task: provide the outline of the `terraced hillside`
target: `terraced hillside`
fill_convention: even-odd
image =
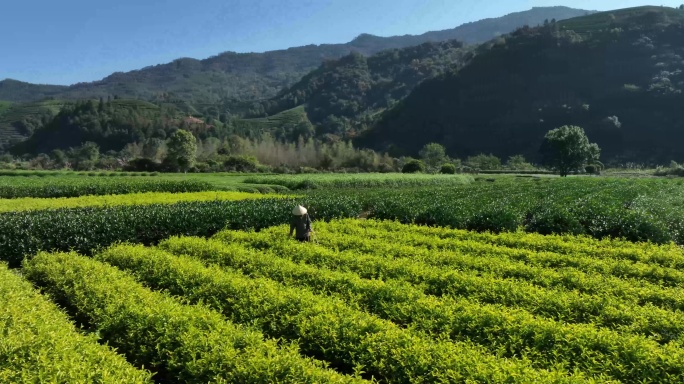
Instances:
[[[31,135],[35,129],[41,126],[55,116],[67,102],[60,100],[49,100],[39,102],[24,104],[14,104],[7,102],[0,102],[0,147],[5,147],[10,143],[22,140]]]
[[[280,139],[297,140],[299,136],[309,136],[313,134],[313,126],[308,117],[304,105],[286,110],[270,116],[262,118],[242,119],[237,119],[233,121],[234,128],[236,133],[244,137],[249,137],[258,138],[264,133],[269,133]]]

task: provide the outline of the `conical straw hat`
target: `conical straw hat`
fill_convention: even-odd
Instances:
[[[293,209],[292,214],[297,216],[301,216],[307,213],[307,209],[300,205]]]

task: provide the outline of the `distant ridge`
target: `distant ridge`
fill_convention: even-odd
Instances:
[[[228,102],[263,99],[273,97],[281,90],[294,84],[309,72],[317,68],[323,60],[339,58],[353,52],[369,55],[388,49],[403,48],[429,42],[438,42],[455,39],[471,44],[484,42],[500,34],[507,33],[524,25],[537,25],[548,19],[562,20],[594,12],[566,7],[536,7],[531,10],[513,13],[499,18],[494,18],[468,23],[449,30],[429,32],[416,36],[411,35],[384,37],[362,34],[347,44],[310,45],[260,53],[244,53],[226,52],[204,60],[181,58],[170,63],[151,66],[125,73],[117,72],[99,81],[76,84],[68,87],[47,85],[38,85],[9,80],[0,81],[0,100],[19,102],[29,102],[51,97],[72,99],[105,97],[115,95],[121,97],[154,100],[162,99],[169,100],[179,99],[189,104],[224,104]]]

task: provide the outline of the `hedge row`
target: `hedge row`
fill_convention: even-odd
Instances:
[[[280,248],[275,252],[250,250],[235,243],[226,244],[219,241],[193,238],[174,238],[164,242],[159,246],[179,255],[190,255],[214,263],[241,270],[248,275],[268,277],[291,287],[302,287],[339,296],[352,305],[402,325],[440,337],[476,342],[504,357],[523,357],[531,360],[536,366],[549,369],[562,367],[570,372],[577,370],[594,374],[604,373],[620,380],[648,382],[664,382],[668,376],[676,383],[684,376],[684,368],[680,363],[684,350],[674,345],[662,346],[644,336],[625,334],[597,327],[593,324],[570,324],[537,317],[523,310],[497,305],[482,304],[465,298],[449,298],[439,299],[423,293],[420,289],[392,279],[385,274],[385,281],[364,279],[353,273],[337,272],[311,265],[313,257],[298,257],[310,246],[288,241],[293,247]],[[321,255],[321,261],[330,255]],[[289,261],[286,257],[291,257],[297,261]]]
[[[279,347],[274,340],[264,340],[262,333],[225,321],[221,315],[202,306],[188,306],[160,293],[152,292],[139,284],[130,275],[98,261],[71,253],[52,254],[41,253],[25,265],[23,271],[29,280],[42,287],[59,302],[65,304],[73,315],[99,334],[102,339],[125,355],[129,361],[154,371],[157,382],[192,382],[197,383],[220,382],[259,383],[275,382],[284,383],[346,383],[359,381],[324,368],[321,363],[300,357],[295,348]]]
[[[83,254],[92,254],[94,250],[118,242],[131,242],[149,245],[175,235],[210,236],[222,229],[258,229],[289,222],[291,211],[296,202],[290,199],[263,199],[248,201],[227,201],[193,202],[168,205],[125,206],[101,208],[88,208],[0,213],[0,260],[8,261],[11,267],[18,267],[24,257],[33,255],[40,251],[76,251]],[[344,217],[355,217],[361,209],[357,202],[345,198],[324,200],[309,207],[315,218],[325,220]]]
[[[21,198],[4,200],[0,198],[0,212],[12,212],[33,210],[60,209],[94,207],[103,207],[162,204],[174,204],[182,202],[200,202],[217,200],[226,201],[248,200],[280,197],[276,195],[265,195],[252,193],[232,191],[208,191],[206,192],[172,193],[164,192],[155,192],[135,193],[120,195],[108,195],[100,196],[94,195],[69,198]]]
[[[79,333],[64,313],[35,290],[29,283],[0,263],[0,383],[151,383],[150,373],[134,368],[122,357],[107,347],[99,345],[94,337],[87,337]]]
[[[256,176],[247,178],[244,183],[280,185],[293,190],[321,189],[352,188],[392,188],[415,187],[433,187],[437,186],[450,187],[465,185],[473,182],[473,177],[466,175],[437,175],[415,174],[395,174],[367,173],[365,174],[329,174],[307,175],[265,176]]]
[[[537,249],[513,248],[496,244],[499,238],[501,243],[513,240],[518,234],[485,235],[451,230],[443,230],[444,236],[450,232],[453,237],[445,238],[421,233],[425,228],[410,226],[402,233],[396,230],[399,224],[387,222],[379,224],[374,221],[342,220],[316,224],[317,243],[341,251],[350,251],[380,255],[386,258],[399,258],[422,262],[435,266],[453,269],[486,272],[500,277],[521,279],[543,287],[560,287],[585,293],[616,296],[634,303],[648,303],[674,310],[684,310],[684,299],[678,288],[684,281],[684,272],[678,268],[660,266],[657,262],[677,262],[684,254],[680,248],[668,245],[650,248],[647,244],[635,249],[634,243],[611,243],[614,248],[607,249],[599,248],[596,244],[581,251],[578,242],[558,237],[537,237]],[[569,242],[573,243],[578,252],[570,254],[544,251],[543,243],[551,250]],[[283,226],[266,229],[262,232],[277,234],[287,230]],[[630,259],[612,258],[610,250],[617,256],[630,255]],[[536,235],[526,234],[532,241]],[[470,240],[479,236],[483,241]],[[395,242],[401,235],[401,243]],[[392,231],[385,229],[392,227]]]
[[[96,256],[96,258],[131,273],[148,286],[182,296],[194,303],[203,302],[224,313],[231,321],[255,325],[270,337],[297,341],[303,353],[329,362],[340,371],[351,373],[361,369],[365,375],[388,383],[441,382],[456,378],[486,382],[512,382],[553,381],[552,375],[536,371],[518,360],[498,359],[482,352],[468,343],[452,343],[433,340],[409,329],[403,329],[392,323],[346,306],[340,300],[316,295],[309,290],[297,288],[289,288],[268,279],[252,278],[215,267],[206,268],[201,261],[186,257],[179,258],[158,249],[124,245],[111,248]]]
[[[491,273],[477,273],[455,269],[434,267],[418,261],[405,259],[391,260],[382,255],[364,254],[357,252],[340,252],[322,247],[306,246],[297,243],[277,241],[271,234],[254,234],[226,231],[215,236],[219,239],[230,244],[252,246],[264,252],[273,251],[296,262],[311,264],[319,267],[350,271],[366,278],[379,277],[404,281],[421,288],[421,292],[431,295],[465,297],[485,303],[498,304],[524,309],[537,315],[572,323],[588,323],[636,334],[655,336],[664,343],[676,339],[684,342],[684,315],[681,311],[659,308],[649,303],[629,301],[616,296],[583,294],[579,290],[558,288],[543,288],[526,281],[503,278]],[[401,242],[401,237],[396,236],[394,241]],[[598,284],[602,280],[601,276],[595,278]],[[496,258],[496,252],[487,256]]]
[[[10,199],[24,197],[46,198],[65,197],[75,197],[89,195],[105,195],[150,192],[169,192],[173,193],[210,191],[215,188],[210,184],[204,181],[192,180],[182,180],[176,181],[153,178],[88,178],[67,177],[63,178],[0,178],[0,198]]]

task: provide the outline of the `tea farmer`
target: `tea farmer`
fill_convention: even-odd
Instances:
[[[290,226],[290,237],[295,231],[295,238],[299,241],[306,242],[310,241],[310,236],[312,231],[311,226],[311,221],[306,208],[300,205],[293,209],[291,221]]]

